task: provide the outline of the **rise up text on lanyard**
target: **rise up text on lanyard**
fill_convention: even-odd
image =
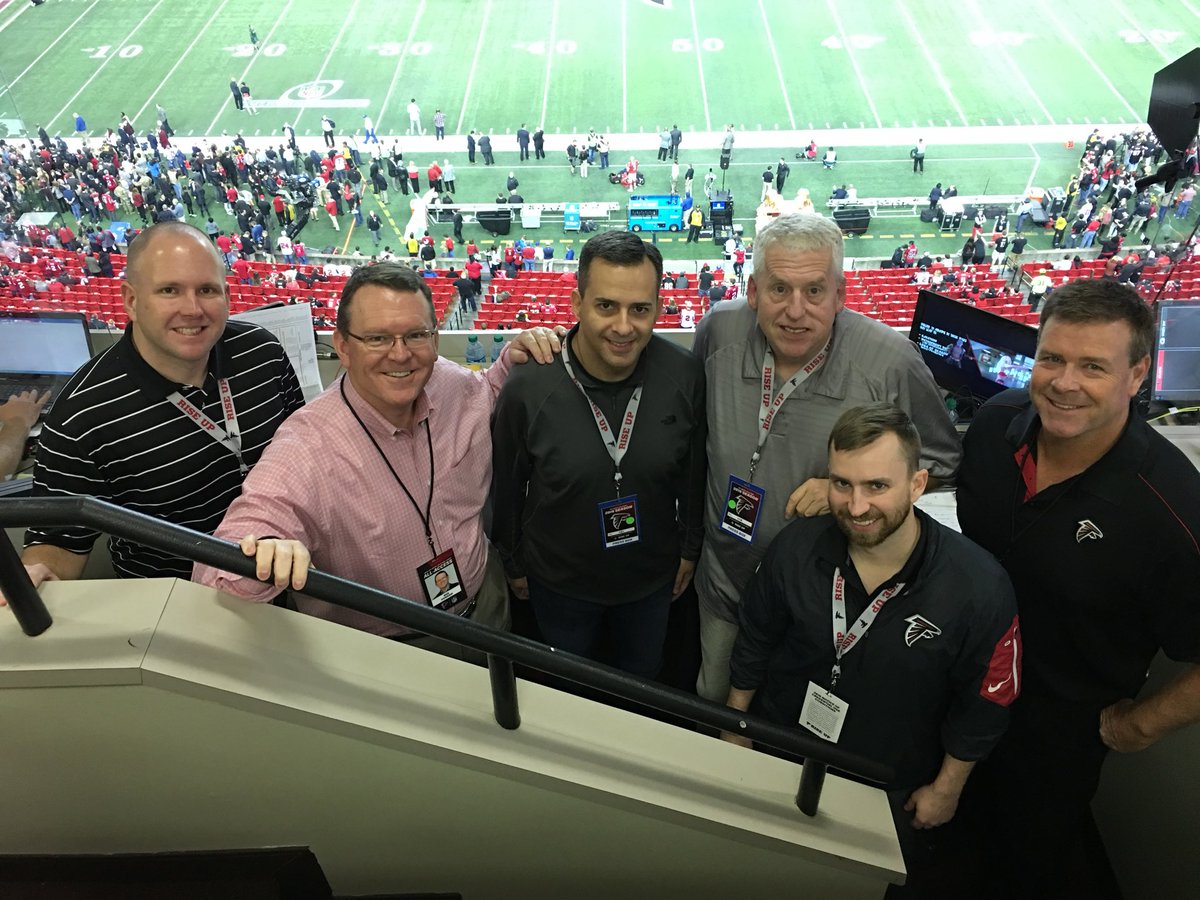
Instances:
[[[601,439],[614,467],[614,490],[616,499],[598,504],[603,545],[607,549],[638,542],[640,538],[640,526],[636,494],[621,496],[621,464],[628,449],[642,394],[642,384],[636,386],[627,404],[618,432],[614,434],[603,412],[589,396],[573,371],[570,360],[569,341],[563,341],[562,360],[566,372],[589,406]]]
[[[800,724],[827,740],[837,742],[848,712],[848,704],[833,693],[841,676],[841,660],[844,654],[850,651],[867,632],[886,603],[904,589],[904,583],[899,582],[878,593],[872,600],[851,628],[846,630],[845,580],[839,568],[835,568],[832,589],[832,620],[835,657],[831,673],[829,690],[810,682],[801,713]]]
[[[166,399],[182,411],[217,442],[231,451],[237,460],[240,472],[244,477],[250,469],[245,463],[241,451],[241,436],[232,394],[227,379],[218,379],[217,383],[220,397],[224,424],[224,429],[183,396],[179,391],[173,391]]]
[[[731,474],[727,496],[720,523],[720,529],[748,543],[753,540],[766,491],[753,483],[755,472],[767,442],[772,424],[779,410],[793,392],[821,367],[828,357],[832,338],[822,350],[786,382],[776,395],[774,391],[776,365],[773,352],[769,346],[765,350],[762,377],[761,403],[758,416],[758,438],[756,447],[751,457],[748,470],[748,481]]]

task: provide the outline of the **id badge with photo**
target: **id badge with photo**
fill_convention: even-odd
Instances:
[[[719,526],[721,530],[747,543],[751,543],[755,534],[766,490],[731,474],[726,500],[721,512]]]
[[[456,562],[453,549],[447,549],[417,568],[418,573],[426,601],[435,608],[445,610],[466,599],[466,593]]]
[[[809,682],[799,722],[803,726],[818,736],[835,743],[838,741],[849,707],[848,703],[815,683]]]
[[[615,500],[599,503],[598,508],[600,517],[603,546],[608,549],[639,542],[640,538],[639,530],[640,526],[636,495],[629,495]]]

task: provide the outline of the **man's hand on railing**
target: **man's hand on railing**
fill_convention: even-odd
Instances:
[[[45,565],[40,563],[25,566],[26,571],[35,589],[45,582],[59,580],[57,575]],[[2,593],[0,593],[0,606],[6,606],[7,602]]]
[[[256,577],[263,582],[272,581],[277,588],[284,589],[290,586],[293,590],[303,590],[312,558],[306,547],[298,541],[273,538],[257,538],[253,535],[248,535],[240,541],[240,548],[245,555],[256,559]]]

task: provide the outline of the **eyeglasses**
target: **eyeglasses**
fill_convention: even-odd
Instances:
[[[398,340],[410,351],[429,349],[432,345],[437,332],[432,330],[418,330],[403,335],[381,334],[370,334],[361,336],[348,331],[344,332],[350,337],[361,342],[368,351],[375,352],[381,352],[390,351]]]

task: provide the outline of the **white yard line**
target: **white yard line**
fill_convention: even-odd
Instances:
[[[628,132],[628,68],[627,64],[628,6],[629,0],[621,0],[621,56],[622,78],[622,132]]]
[[[763,30],[770,49],[791,129],[796,130],[795,120],[788,93],[787,86],[783,76],[771,29],[762,0],[758,0],[758,6],[763,26]]]
[[[425,0],[420,0],[417,10],[413,17],[407,37],[395,68],[385,97],[374,120],[376,131],[380,128],[388,104],[392,96],[399,76],[414,38],[425,8]]]
[[[95,1],[82,13],[48,46],[20,73],[0,91],[0,96],[7,92],[68,34],[80,20],[98,4],[100,0]],[[16,19],[16,14],[0,26],[0,32]],[[23,3],[23,9],[31,7]]]
[[[1151,46],[1165,61],[1169,62],[1173,61],[1173,57],[1164,49],[1151,39],[1150,35],[1142,28],[1140,23],[1135,19],[1121,3],[1115,0],[1111,5],[1132,29],[1143,35],[1147,44]]]
[[[1041,7],[1044,13],[1052,18],[1061,37],[1078,53],[1082,56],[1104,83],[1120,101],[1128,111],[1134,120],[1140,119],[1140,115],[1131,105],[1124,96],[1107,76],[1103,70],[1087,52],[1085,48],[1075,39],[1069,27],[1065,26],[1053,11],[1053,3]]]
[[[152,17],[165,0],[159,0],[151,9],[113,50],[90,77],[80,87],[59,112],[46,121],[47,126],[69,111],[75,102],[75,101],[112,60],[118,57],[119,51],[125,47],[136,33],[148,19]]]
[[[492,0],[487,0],[481,20],[474,53],[460,109],[460,113],[455,132],[461,135],[477,66],[482,52],[488,21],[492,6]]]
[[[289,0],[264,38],[260,42],[260,46],[267,47],[276,31],[287,15],[294,0]],[[225,97],[213,119],[204,134],[213,134],[217,123],[230,101],[232,94],[229,90],[225,90]],[[239,80],[244,80],[255,60],[260,55],[261,51],[254,53],[242,72]]]
[[[919,27],[915,23],[903,0],[896,0],[895,4],[903,16],[910,32],[920,47],[929,67],[935,75],[944,93],[964,126],[969,125],[966,115],[954,94],[950,85],[941,68],[924,38]]]
[[[187,56],[206,32],[212,23],[231,0],[222,0],[221,4],[212,14],[171,68],[151,93],[147,100],[133,117],[133,121],[137,121],[145,111]]]
[[[702,53],[701,40],[699,36],[694,0],[689,0],[689,5],[693,31],[693,43],[698,69],[699,79],[705,115],[706,131],[712,131],[711,117],[702,61]]]
[[[1200,11],[1199,11],[1189,3],[1185,0],[1181,0],[1181,4],[1195,17],[1200,18]]]
[[[1027,145],[1033,153],[1035,157],[1035,162],[1026,185],[1025,192],[1026,194],[1033,185],[1035,179],[1041,163],[1042,159],[1035,146],[1031,143]]]
[[[32,8],[30,4],[23,3],[18,0],[14,0],[12,6],[16,11],[5,21],[0,26],[0,33],[6,28],[24,12]]]
[[[551,80],[552,65],[555,54],[556,34],[559,5],[558,0],[553,0],[549,38],[546,47],[546,64],[541,112],[539,123],[544,123],[546,118]]]
[[[997,49],[1007,63],[1014,77],[1019,80],[1039,108],[1049,124],[1053,125],[1057,124],[1054,118],[1042,101],[1038,92],[1031,84],[1021,69],[1013,60],[1011,56],[1003,45],[999,45]],[[975,0],[968,0],[971,14],[968,21],[977,22],[983,25],[986,29],[991,30],[991,24]],[[1008,108],[1014,108],[1015,104],[1010,103]]]
[[[350,9],[343,18],[343,23],[330,47],[314,80],[318,81],[322,80],[324,74],[339,45],[341,38],[354,16],[359,0],[354,0]],[[301,117],[310,104],[304,103],[299,108],[291,124],[295,129]]]
[[[867,88],[866,81],[858,65],[857,60],[849,44],[846,33],[836,9],[835,3],[831,0],[826,0],[827,8],[836,25],[842,46],[855,73],[861,90],[867,102],[875,122],[876,127],[883,127],[882,122],[873,100]]]

